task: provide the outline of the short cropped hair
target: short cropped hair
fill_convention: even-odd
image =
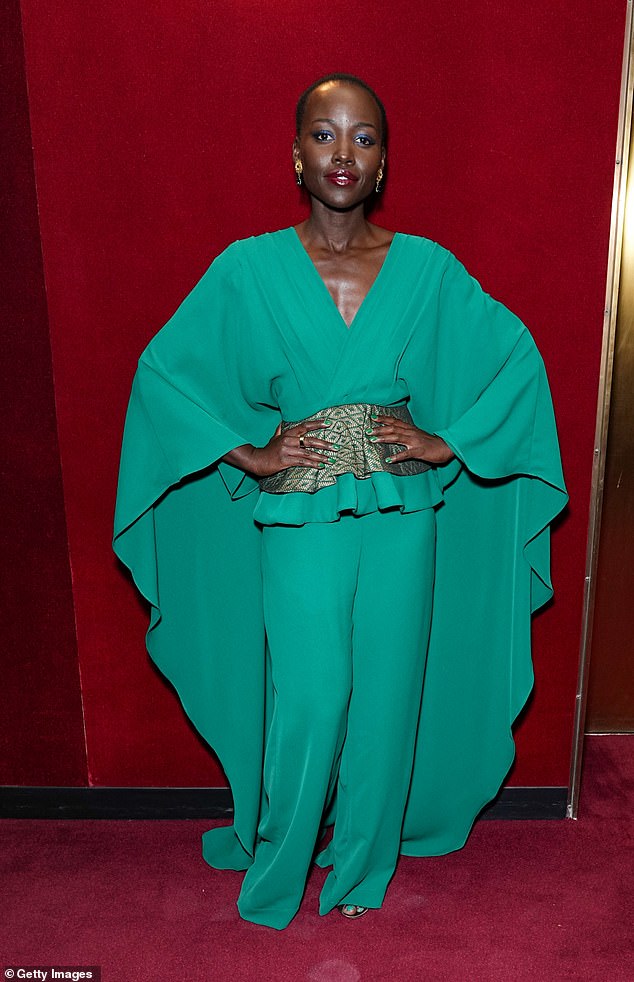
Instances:
[[[330,82],[340,82],[357,86],[368,92],[375,102],[379,110],[381,125],[381,143],[386,146],[387,138],[387,119],[385,107],[375,91],[363,80],[351,74],[341,73],[336,73],[323,76],[311,84],[299,97],[296,108],[296,132],[299,136],[308,99],[313,91],[325,83]]]

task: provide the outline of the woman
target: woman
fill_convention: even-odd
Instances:
[[[223,763],[234,796],[234,823],[203,834],[203,857],[213,868],[247,869],[237,903],[242,918],[279,929],[286,928],[299,908],[311,862],[331,867],[320,894],[319,912],[355,917],[381,905],[399,855],[438,855],[463,846],[477,812],[495,796],[514,756],[511,726],[531,689],[530,613],[549,598],[549,524],[566,502],[552,409],[543,363],[524,324],[487,294],[448,251],[428,239],[388,231],[368,222],[364,211],[384,180],[386,121],[381,101],[360,79],[338,74],[315,82],[299,99],[293,165],[311,200],[310,218],[297,226],[236,242],[218,257],[139,360],[126,420],[113,545],[153,608],[147,643],[151,656],[178,691],[186,711]],[[333,838],[317,855],[317,843],[330,824]]]

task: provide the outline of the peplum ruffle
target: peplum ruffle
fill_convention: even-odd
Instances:
[[[359,516],[397,508],[403,513],[414,512],[438,506],[443,499],[442,485],[437,472],[433,467],[425,472],[413,475],[395,475],[385,471],[378,471],[361,480],[351,473],[340,474],[333,485],[321,488],[313,493],[300,492],[272,493],[261,490],[253,512],[253,519],[264,526],[277,524],[297,526],[309,523],[323,523],[337,521],[342,513],[349,512]]]

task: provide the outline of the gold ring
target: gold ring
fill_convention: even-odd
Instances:
[[[299,444],[300,448],[305,449],[304,434],[301,434],[299,437]]]

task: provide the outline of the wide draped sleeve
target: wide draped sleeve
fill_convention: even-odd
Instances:
[[[511,765],[515,751],[511,727],[532,689],[531,613],[550,599],[550,524],[567,503],[552,403],[544,363],[528,330],[512,312],[488,295],[455,257],[444,250],[444,261],[429,317],[434,317],[434,341],[408,353],[415,411],[423,426],[444,438],[457,457],[442,469],[445,497],[438,511],[437,561],[432,626],[413,776],[404,824],[402,851],[409,855],[436,855],[462,847],[478,811],[496,795]],[[425,365],[428,372],[416,380],[417,365]]]
[[[234,795],[235,825],[215,829],[209,851],[218,866],[244,869],[252,856],[259,803],[263,753],[265,648],[259,557],[261,533],[252,519],[255,479],[219,459],[229,450],[245,443],[264,445],[278,425],[279,413],[267,404],[268,379],[259,377],[258,338],[242,281],[239,254],[236,243],[215,260],[177,310],[142,353],[135,374],[125,421],[115,514],[113,548],[120,560],[129,568],[137,586],[152,608],[146,642],[151,658],[174,687],[190,720],[220,758]]]

